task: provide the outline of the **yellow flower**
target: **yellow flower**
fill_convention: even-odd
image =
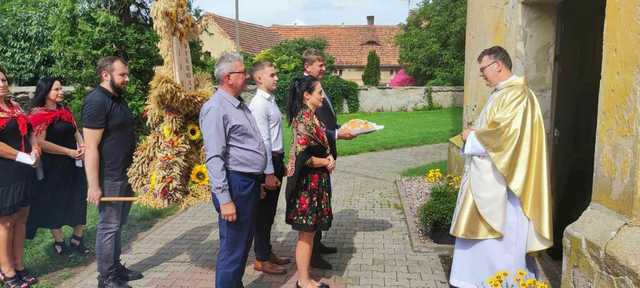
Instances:
[[[520,268],[517,272],[517,275],[521,277],[523,277],[527,275],[527,272],[525,270],[521,269]]]
[[[547,282],[543,281],[537,281],[537,288],[548,288],[549,286],[549,284]]]
[[[151,172],[150,179],[149,192],[153,192],[155,189],[155,187],[157,179],[157,171],[155,170]]]
[[[162,134],[164,137],[165,138],[170,138],[172,135],[171,127],[167,124],[166,123],[162,125]]]
[[[526,285],[529,286],[535,286],[537,282],[536,279],[532,278],[530,278],[526,280]]]
[[[201,140],[202,136],[201,131],[198,125],[194,124],[195,123],[191,123],[187,125],[187,130],[188,138],[193,141],[196,141]]]
[[[208,174],[206,167],[204,164],[199,164],[201,165],[197,165],[193,168],[190,179],[194,183],[203,185],[208,184],[209,181]]]
[[[442,174],[438,168],[434,168],[436,169],[430,169],[427,173],[425,179],[428,183],[434,183],[440,181],[442,177]]]
[[[447,183],[450,187],[454,188],[458,188],[460,187],[461,177],[459,176],[447,175],[448,183]]]

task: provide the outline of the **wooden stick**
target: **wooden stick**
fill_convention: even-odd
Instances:
[[[134,202],[138,200],[138,197],[101,197],[100,200],[100,202]]]

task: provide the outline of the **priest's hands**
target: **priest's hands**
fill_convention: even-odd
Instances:
[[[475,131],[475,129],[471,128],[467,128],[466,130],[465,128],[461,134],[463,141],[465,141],[465,143],[467,139],[471,132]]]

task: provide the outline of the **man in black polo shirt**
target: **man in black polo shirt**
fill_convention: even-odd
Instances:
[[[96,237],[96,252],[99,287],[131,287],[125,282],[142,278],[141,273],[127,269],[120,263],[122,227],[126,222],[131,206],[130,202],[100,202],[101,196],[133,196],[126,172],[131,163],[136,142],[134,127],[134,118],[126,102],[122,97],[129,80],[127,63],[121,57],[109,56],[99,60],[97,70],[101,83],[85,98],[82,110],[82,119],[86,150],[85,155],[86,174],[88,186],[88,201],[98,205],[99,215]]]

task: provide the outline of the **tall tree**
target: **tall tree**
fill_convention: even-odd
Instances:
[[[362,79],[364,84],[370,86],[378,86],[380,79],[380,59],[377,54],[375,50],[371,50],[368,55],[367,62],[364,71],[362,75]]]
[[[318,38],[314,39],[307,39],[299,38],[291,40],[284,40],[269,49],[264,50],[256,55],[251,62],[260,61],[269,61],[273,63],[278,71],[278,87],[275,93],[275,99],[281,109],[285,107],[289,91],[293,78],[302,75],[304,68],[302,55],[306,49],[313,48],[317,49],[324,54],[325,62],[328,73],[333,69],[334,58],[330,55],[324,53],[327,44],[326,40]]]
[[[50,53],[51,33],[52,29],[48,22],[49,14],[54,5],[54,1],[46,0],[5,0],[0,2],[0,38],[0,65],[6,69],[16,85],[34,85],[40,76],[47,74],[47,70],[53,60]]]
[[[409,74],[415,78],[418,84],[443,85],[462,85],[464,76],[464,57],[467,0],[423,0],[416,10],[412,10],[403,28],[403,32],[397,36],[396,42],[400,49],[400,62]]]
[[[141,115],[148,90],[148,83],[153,76],[153,67],[162,62],[157,46],[158,38],[150,23],[142,21],[133,21],[128,23],[112,11],[100,7],[89,9],[87,5],[96,5],[80,0],[60,0],[50,22],[53,29],[51,50],[54,59],[54,63],[50,70],[51,74],[62,76],[70,83],[80,88],[71,103],[74,110],[78,111],[85,93],[82,88],[95,86],[98,80],[95,71],[95,66],[99,58],[110,55],[120,56],[129,61],[130,79],[126,97],[135,115]]]

